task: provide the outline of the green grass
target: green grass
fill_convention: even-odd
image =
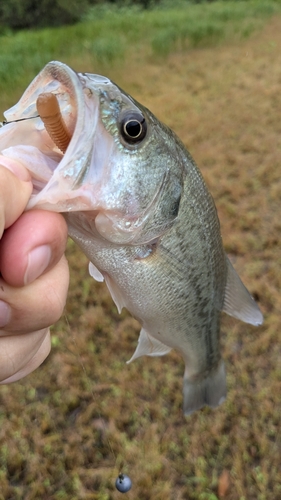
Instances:
[[[83,22],[72,26],[24,31],[16,33],[9,32],[0,37],[1,50],[0,59],[0,91],[6,93],[6,88],[17,89],[20,85],[25,86],[36,73],[50,60],[57,59],[70,63],[73,59],[79,61],[82,70],[84,61],[100,68],[120,64],[126,56],[139,58],[153,56],[166,56],[173,51],[186,50],[193,47],[210,45],[229,39],[238,40],[249,35],[254,31],[261,28],[266,19],[281,10],[281,4],[270,0],[266,2],[256,0],[220,2],[192,4],[183,0],[177,3],[167,2],[148,10],[142,10],[138,7],[123,8],[112,5],[104,5],[93,7]]]

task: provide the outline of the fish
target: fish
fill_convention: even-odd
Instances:
[[[195,162],[185,146],[172,130],[162,123],[147,109],[105,76],[86,73],[78,73],[62,62],[52,61],[45,66],[28,87],[17,104],[4,113],[5,123],[0,132],[0,150],[2,155],[20,161],[32,173],[33,191],[26,210],[37,208],[63,213],[68,225],[69,236],[75,241],[89,259],[89,272],[94,279],[105,282],[119,312],[125,307],[142,325],[136,349],[128,363],[142,356],[162,356],[174,349],[182,356],[185,366],[183,381],[183,413],[189,415],[205,406],[215,408],[225,400],[227,391],[225,365],[221,355],[220,338],[221,311],[242,321],[257,326],[262,324],[263,316],[257,304],[238,276],[224,250],[217,211],[213,199]]]

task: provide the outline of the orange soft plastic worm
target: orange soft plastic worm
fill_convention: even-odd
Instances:
[[[38,113],[45,126],[46,130],[53,141],[58,148],[64,153],[65,153],[71,139],[71,137],[67,129],[62,117],[57,98],[54,94],[50,93],[42,93],[38,96],[36,105]]]

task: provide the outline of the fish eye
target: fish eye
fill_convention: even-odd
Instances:
[[[147,125],[144,116],[140,113],[132,112],[124,114],[121,120],[120,126],[120,130],[123,138],[126,142],[130,144],[134,144],[138,143],[142,141],[146,135],[147,131]]]

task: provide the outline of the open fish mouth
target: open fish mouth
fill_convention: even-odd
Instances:
[[[17,104],[4,113],[5,119],[4,126],[0,132],[0,148],[2,155],[18,160],[26,166],[32,175],[34,190],[27,208],[40,207],[48,209],[49,203],[55,211],[69,211],[77,209],[77,197],[79,197],[79,210],[91,210],[93,193],[81,185],[90,164],[98,119],[98,98],[87,86],[88,74],[78,74],[66,65],[60,62],[50,62],[45,67],[31,83]],[[97,79],[102,78],[97,75]]]
[[[155,128],[155,118],[132,98],[104,76],[86,73],[77,73],[62,62],[49,62],[28,87],[17,104],[4,113],[6,121],[0,132],[0,150],[2,155],[20,162],[32,173],[33,192],[25,210],[36,208],[60,212],[87,212],[101,236],[113,243],[121,244],[128,243],[136,245],[153,241],[169,229],[177,216],[182,188],[182,175],[174,175],[167,163],[160,146],[163,142],[161,130],[154,142],[158,151],[158,162],[155,169],[150,152],[154,150],[151,143],[151,125]],[[162,153],[163,163],[159,159]]]

